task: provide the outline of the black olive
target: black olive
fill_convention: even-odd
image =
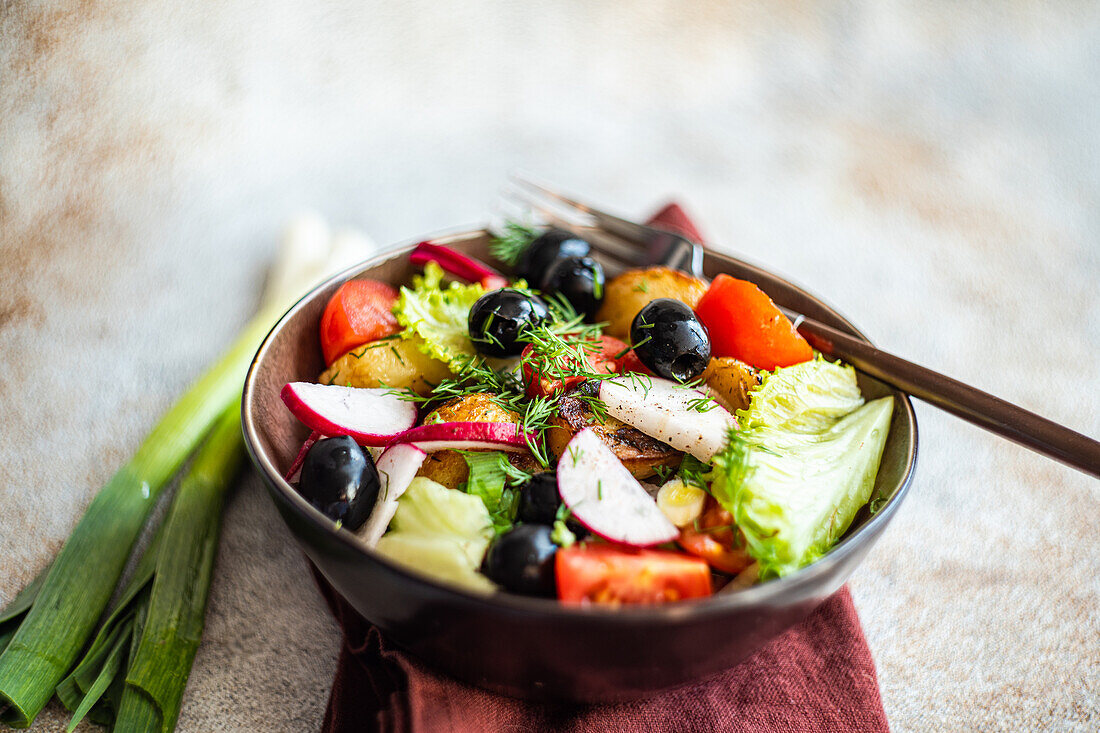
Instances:
[[[303,462],[298,487],[299,491],[305,499],[331,519],[341,522],[343,527],[354,531],[363,525],[373,508],[379,492],[379,476],[372,457],[349,436],[339,436],[319,440],[310,448]]]
[[[511,289],[505,288],[492,291],[482,296],[471,308],[468,323],[470,337],[478,351],[491,356],[503,357],[519,355],[527,342],[521,334],[524,329],[541,324],[550,317],[546,303],[540,297]]]
[[[536,474],[520,487],[520,495],[516,519],[519,521],[553,526],[562,504],[555,473],[547,471]],[[578,541],[582,539],[589,533],[586,527],[571,517],[566,520],[566,525]]]
[[[646,305],[636,314],[631,327],[631,338],[635,352],[644,365],[660,376],[682,382],[686,382],[699,376],[706,368],[710,358],[711,346],[707,330],[700,322],[691,308],[681,301],[669,298],[657,298]]]
[[[516,517],[518,521],[549,525],[554,524],[561,501],[555,473],[547,471],[536,474],[520,487],[520,498]]]
[[[558,548],[551,539],[551,527],[539,524],[522,524],[497,537],[489,547],[483,565],[483,572],[491,580],[507,590],[518,594],[540,596],[554,596],[556,591],[554,568],[554,557]]]
[[[562,258],[553,263],[539,284],[539,289],[546,293],[560,293],[573,307],[577,313],[591,319],[595,314],[603,301],[605,280],[605,275],[602,265],[590,257],[579,257],[574,256]]]
[[[587,241],[563,229],[551,228],[533,240],[521,256],[516,267],[517,275],[525,279],[532,287],[536,287],[543,279],[553,263],[560,258],[573,256],[582,257],[589,254],[591,246]]]

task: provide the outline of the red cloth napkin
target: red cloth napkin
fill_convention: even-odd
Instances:
[[[663,692],[645,700],[613,705],[552,705],[531,703],[498,695],[467,685],[431,669],[391,644],[362,617],[315,571],[320,590],[345,635],[323,725],[324,733],[375,731],[446,731],[461,732],[564,731],[602,733],[606,731],[888,731],[873,662],[848,590],[843,588],[798,625],[778,637],[736,667],[702,681]],[[672,202],[649,221],[700,242],[704,239],[679,206]]]

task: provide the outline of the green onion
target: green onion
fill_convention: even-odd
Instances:
[[[65,707],[75,714],[67,729],[72,730],[85,715],[102,724],[110,724],[121,693],[121,685],[117,689],[117,695],[108,695],[109,701],[100,703],[98,699],[110,690],[97,683],[103,676],[109,681],[117,678],[118,666],[111,660],[120,659],[130,649],[134,619],[148,601],[148,587],[153,577],[162,529],[154,536],[109,616],[101,625],[97,635],[79,663],[59,684],[56,690],[57,696]]]
[[[145,623],[130,664],[114,730],[122,731],[173,730],[178,716],[184,690],[201,637],[208,595],[217,550],[224,496],[243,460],[244,446],[240,423],[240,400],[223,415],[207,441],[199,451],[174,500],[164,523]]]
[[[18,594],[0,614],[0,653],[5,649],[13,636],[22,618],[32,605],[38,593],[42,586],[49,571],[49,565],[39,575]]]
[[[228,353],[165,414],[127,464],[122,467],[95,497],[52,565],[30,607],[0,657],[0,720],[15,726],[28,726],[47,702],[80,653],[116,587],[132,547],[159,494],[218,417],[239,396],[245,372],[262,339],[284,307],[279,303],[271,306],[253,320]]]

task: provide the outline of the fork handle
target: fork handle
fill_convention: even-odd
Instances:
[[[866,374],[968,421],[1095,477],[1100,478],[1100,442],[961,382],[878,349],[862,341],[813,319],[796,315],[793,319],[799,331],[813,347],[825,354],[845,361]]]

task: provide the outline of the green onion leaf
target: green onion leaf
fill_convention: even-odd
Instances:
[[[28,726],[49,700],[57,686],[78,657],[117,584],[133,545],[159,494],[222,412],[239,397],[245,372],[262,339],[285,307],[280,303],[266,309],[252,321],[225,356],[188,390],[160,420],[133,456],[98,493],[58,555],[31,606],[0,657],[0,721],[19,726]]]
[[[173,501],[163,526],[161,546],[156,555],[156,569],[150,593],[145,624],[129,667],[115,730],[151,730],[143,726],[148,717],[146,709],[151,702],[157,713],[156,730],[171,731],[175,727],[187,679],[200,642],[218,542],[224,497],[243,460],[244,446],[240,422],[239,399],[223,416],[196,456]],[[130,701],[138,695],[142,702]]]
[[[481,499],[490,515],[495,533],[499,535],[511,529],[518,506],[516,493],[504,484],[516,485],[529,479],[530,475],[512,465],[505,454],[499,451],[458,451],[464,458],[469,468],[469,477],[464,487],[466,493],[477,496]]]

